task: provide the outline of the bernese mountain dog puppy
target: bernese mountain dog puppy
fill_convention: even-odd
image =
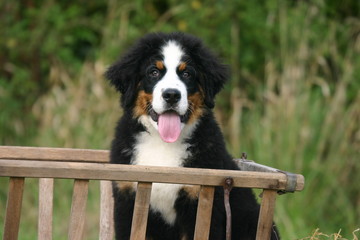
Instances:
[[[110,82],[121,94],[121,105],[123,109],[123,115],[118,123],[111,150],[111,163],[156,166],[220,169],[239,169],[226,149],[223,136],[212,112],[215,96],[222,88],[228,77],[228,68],[220,62],[211,51],[207,49],[199,39],[191,35],[180,33],[151,33],[142,38],[117,62],[108,69],[105,75]],[[193,240],[199,186],[154,183],[152,187],[146,239],[159,240]],[[230,200],[232,215],[232,239],[255,239],[259,210],[259,205],[250,189],[234,188],[230,195]],[[137,183],[123,182],[113,182],[113,193],[115,204],[114,214],[116,239],[129,239]],[[222,186],[215,189],[215,193],[209,239],[220,240],[225,239],[226,218]],[[279,239],[275,228],[270,239]]]

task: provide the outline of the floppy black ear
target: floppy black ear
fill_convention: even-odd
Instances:
[[[212,108],[216,105],[214,101],[216,95],[223,87],[229,76],[229,69],[227,65],[221,64],[217,58],[211,54],[207,53],[209,54],[205,54],[201,61],[202,65],[202,69],[200,79],[200,83],[205,95],[205,103],[207,107]]]
[[[105,76],[114,87],[122,94],[121,98],[121,102],[123,107],[127,107],[131,105],[135,100],[137,92],[137,86],[140,80],[139,71],[139,59],[137,56],[137,49],[132,49],[118,61],[108,68],[105,74]]]
[[[110,67],[105,74],[105,76],[116,89],[122,94],[121,98],[121,102],[123,107],[131,107],[135,101],[138,91],[138,87],[140,82],[143,77],[141,69],[150,56],[154,55],[158,51],[159,45],[162,41],[165,35],[161,33],[150,33],[145,36],[137,41],[121,59]]]

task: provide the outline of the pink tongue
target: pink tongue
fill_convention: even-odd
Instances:
[[[163,141],[170,143],[175,142],[178,138],[180,134],[181,130],[181,125],[180,116],[175,113],[166,113],[159,115],[158,122],[158,127],[160,135]]]

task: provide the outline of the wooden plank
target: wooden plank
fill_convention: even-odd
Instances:
[[[148,183],[140,182],[138,184],[136,195],[133,215],[130,240],[145,240],[147,223],[148,217],[149,207],[151,192],[152,183]]]
[[[79,149],[61,148],[30,147],[2,146],[0,146],[0,159],[11,159],[34,160],[48,161],[87,162],[101,162],[105,163],[108,162],[110,153],[106,150]],[[262,172],[282,172],[276,169],[249,161],[242,162],[242,159],[234,159],[235,163],[236,162],[249,171],[254,168],[247,165],[256,166],[254,170]],[[292,174],[291,176],[297,177],[297,181],[296,181],[298,185],[295,189],[291,188],[291,191],[295,190],[298,191],[302,190],[304,186],[304,178],[300,175]],[[291,186],[295,186],[293,179],[291,179]]]
[[[214,192],[215,188],[214,187],[202,186],[200,191],[197,211],[196,222],[194,238],[196,240],[207,240],[209,236],[210,230],[211,218],[214,196]]]
[[[38,229],[38,239],[41,240],[51,240],[52,238],[52,234],[53,212],[53,195],[54,183],[54,179],[48,178],[43,178],[39,179],[39,206]]]
[[[19,227],[21,214],[22,204],[24,185],[24,178],[16,178],[12,177],[11,179],[10,177],[8,196],[5,217],[3,239],[10,240],[17,240],[18,238]]]
[[[99,239],[102,240],[112,240],[114,236],[114,223],[113,218],[114,200],[112,194],[112,185],[111,181],[100,181],[100,224]]]
[[[258,223],[256,240],[265,240],[270,239],[273,224],[273,220],[277,191],[272,190],[264,189],[262,196],[261,206],[260,211]]]
[[[189,184],[215,186],[222,186],[224,179],[230,177],[234,179],[234,187],[243,187],[268,189],[285,190],[287,179],[285,174],[279,173],[245,172],[247,171],[225,170],[204,169],[186,168],[164,167],[126,165],[114,164],[86,163],[64,162],[11,160],[0,160],[0,176],[29,177],[60,178],[86,179],[99,180],[114,180],[151,182]],[[298,174],[298,182],[296,190],[303,190],[304,177]]]
[[[85,223],[87,198],[88,192],[88,188],[89,180],[82,180],[76,179],[74,183],[71,211],[69,226],[69,230],[68,237],[69,240],[81,240],[83,237]]]
[[[90,162],[109,162],[109,151],[105,150],[76,149],[66,148],[56,148],[34,147],[26,147],[4,146],[0,146],[0,159],[18,159],[27,160],[62,161]]]

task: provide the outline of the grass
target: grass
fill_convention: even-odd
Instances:
[[[306,181],[305,190],[300,193],[280,197],[277,204],[276,221],[285,239],[296,239],[318,227],[329,232],[334,232],[341,228],[344,236],[350,239],[354,229],[359,228],[360,210],[359,206],[360,196],[355,183],[360,181],[359,171],[360,167],[359,156],[359,145],[360,93],[358,88],[356,97],[350,104],[347,100],[352,89],[352,84],[357,81],[356,74],[358,67],[359,39],[346,46],[346,54],[342,55],[338,50],[341,41],[335,36],[342,30],[342,26],[331,25],[323,39],[314,42],[312,28],[323,16],[318,12],[314,16],[315,9],[304,9],[306,17],[298,19],[299,9],[294,13],[284,7],[282,11],[289,11],[293,18],[281,21],[281,41],[279,57],[268,52],[264,67],[264,80],[252,75],[252,81],[258,83],[265,81],[264,85],[259,85],[254,100],[238,86],[230,90],[232,113],[227,121],[223,121],[224,130],[233,153],[238,156],[245,151],[251,159],[284,170],[304,174]],[[334,77],[331,67],[326,64],[325,56],[334,60],[338,70]],[[332,85],[329,80],[335,77],[337,81]]]
[[[341,228],[337,233],[329,234],[325,234],[321,232],[319,228],[317,228],[310,237],[303,238],[299,240],[319,240],[323,239],[338,240],[347,240],[347,239],[342,237],[340,233],[341,233]],[[353,237],[352,240],[358,240],[358,238],[357,234],[360,230],[360,229],[357,229],[352,232]]]

